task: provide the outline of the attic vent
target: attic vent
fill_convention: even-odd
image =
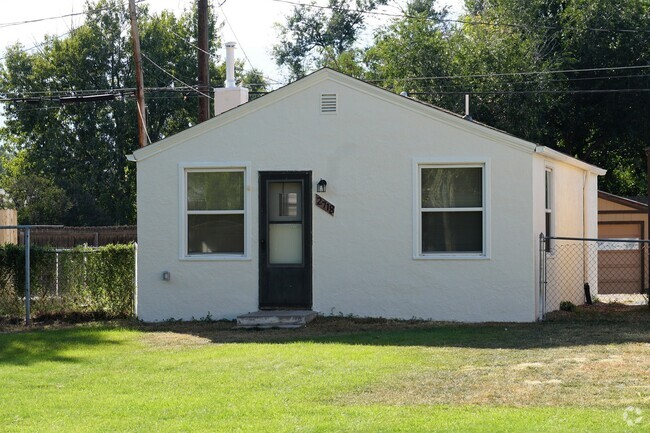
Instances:
[[[326,114],[333,114],[337,112],[337,95],[333,93],[328,93],[324,94],[321,94],[321,113]]]

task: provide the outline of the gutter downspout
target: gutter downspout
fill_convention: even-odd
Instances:
[[[589,248],[588,241],[584,240],[587,236],[586,231],[586,227],[588,223],[587,218],[587,204],[586,189],[589,172],[585,171],[583,175],[582,199],[582,212],[583,216],[582,220],[583,266],[583,286],[585,302],[590,305],[593,303],[592,299],[590,283],[588,280],[589,275],[588,268],[588,261]],[[596,258],[596,270],[598,265],[598,255],[597,244],[595,250]]]

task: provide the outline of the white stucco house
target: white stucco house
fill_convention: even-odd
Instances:
[[[581,161],[404,96],[398,95],[328,69],[323,69],[263,97],[224,112],[214,118],[135,152],[129,158],[137,162],[138,222],[138,271],[137,316],[146,321],[199,317],[230,318],[261,309],[310,309],[324,314],[464,321],[535,321],[540,315],[538,239],[541,231],[560,236],[597,237],[597,177],[605,171]]]

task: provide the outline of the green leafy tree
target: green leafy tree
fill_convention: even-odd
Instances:
[[[448,25],[443,11],[436,12],[434,0],[413,0],[407,4],[404,16],[379,31],[365,58],[368,77],[397,92],[406,91],[419,98],[459,113],[463,112],[463,93],[471,93],[471,114],[474,119],[534,142],[551,147],[607,169],[609,174],[601,181],[601,188],[619,194],[639,195],[645,192],[645,161],[643,150],[650,142],[650,123],[646,119],[650,107],[646,92],[632,90],[650,88],[650,71],[643,69],[629,71],[612,69],[621,66],[650,66],[650,1],[640,0],[466,0],[467,15],[460,17],[461,23]],[[575,69],[599,69],[589,72],[552,72]]]
[[[515,0],[473,0],[467,2],[470,21],[501,25],[464,25],[456,37],[458,71],[462,73],[541,71],[543,73],[505,77],[489,77],[471,86],[476,89],[499,89],[507,92],[502,95],[495,94],[479,97],[478,113],[481,120],[525,138],[557,149],[607,169],[608,173],[601,183],[601,188],[619,194],[639,194],[645,192],[645,161],[643,150],[650,140],[650,127],[645,119],[649,108],[646,93],[628,90],[636,88],[649,88],[650,76],[647,71],[625,72],[608,67],[650,65],[650,50],[647,42],[650,34],[650,3],[644,0],[533,0],[526,2]],[[548,70],[601,69],[589,72],[543,74]]]
[[[20,224],[61,224],[65,214],[71,207],[71,203],[64,190],[56,185],[53,181],[36,173],[26,160],[26,151],[23,150],[15,157],[5,164],[6,172],[0,176],[0,188],[7,193],[0,196],[0,207],[12,207],[17,209]]]
[[[420,99],[442,105],[446,105],[441,98],[434,95],[435,90],[444,90],[448,83],[429,80],[411,79],[426,77],[445,76],[453,74],[448,39],[450,29],[442,22],[447,16],[447,11],[443,9],[437,10],[435,0],[418,0],[407,3],[404,12],[404,16],[376,32],[374,43],[365,53],[364,61],[368,70],[367,77],[382,86],[398,93],[405,92],[418,95]]]
[[[300,78],[316,68],[327,66],[341,70],[351,71],[356,68],[350,64],[350,60],[355,58],[354,45],[365,25],[366,13],[373,10],[379,5],[386,4],[387,0],[329,0],[327,7],[319,7],[314,4],[310,6],[298,6],[294,7],[292,14],[286,17],[286,23],[279,26],[279,41],[273,48],[273,55],[278,66],[284,67],[288,70],[290,79]]]
[[[135,86],[131,42],[125,29],[129,28],[128,14],[123,3],[117,0],[101,0],[88,3],[85,23],[63,38],[47,37],[39,53],[26,53],[20,45],[7,48],[4,65],[0,65],[0,95],[13,98],[53,94],[52,102],[44,98],[33,104],[17,102],[6,107],[6,123],[0,134],[3,143],[11,152],[24,151],[25,166],[31,171],[14,174],[20,176],[36,173],[64,192],[71,204],[56,221],[71,225],[129,224],[135,222],[135,166],[124,157],[137,148],[137,112],[132,90]],[[188,42],[196,44],[196,10],[188,11],[178,17],[166,12],[149,16],[145,7],[140,6],[139,22],[145,85],[149,89],[146,94],[148,131],[152,143],[196,124],[198,108],[195,91],[175,80],[172,76],[193,87],[197,81],[197,51]],[[59,104],[58,95],[78,96],[105,92],[116,95],[115,100],[86,103]],[[218,45],[217,28],[213,17],[210,32],[212,56],[211,84],[222,83],[223,78],[216,66]]]

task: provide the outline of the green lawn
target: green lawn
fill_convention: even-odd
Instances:
[[[650,317],[645,311],[633,320],[563,320],[523,325],[445,325],[416,322],[393,322],[344,319],[320,319],[306,330],[234,331],[229,323],[204,323],[148,325],[129,324],[81,325],[73,327],[0,334],[0,432],[314,432],[327,431],[380,432],[650,432]],[[643,420],[628,427],[623,413],[628,406],[641,408]]]

